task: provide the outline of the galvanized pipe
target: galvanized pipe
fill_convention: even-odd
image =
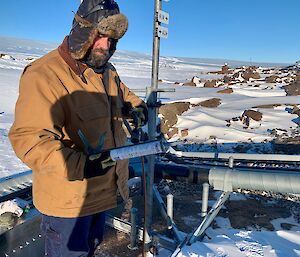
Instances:
[[[131,222],[130,239],[130,245],[127,247],[131,250],[135,250],[138,249],[137,244],[137,211],[139,211],[135,208],[131,208]]]
[[[167,213],[170,219],[173,221],[173,206],[174,196],[172,194],[168,194],[167,197]],[[173,226],[168,226],[168,229],[171,229],[172,227]]]
[[[281,193],[287,193],[300,194],[300,172],[267,172],[241,171],[237,169],[216,168],[212,168],[209,172],[209,184],[214,187],[215,190],[229,191],[230,192],[238,188],[252,190],[256,190],[269,191]]]
[[[234,158],[231,156],[230,155],[228,162],[229,169],[230,167],[232,169],[234,166]]]
[[[148,132],[150,140],[154,140],[156,136],[156,129],[157,111],[156,107],[157,103],[158,75],[159,71],[159,66],[160,44],[160,39],[157,34],[157,28],[159,24],[157,15],[159,10],[161,9],[161,0],[154,0],[154,14],[153,37],[153,43],[152,66],[152,75],[151,90],[147,96],[148,116],[149,116],[148,123]],[[146,182],[147,198],[145,218],[145,226],[147,241],[149,241],[151,232],[152,221],[153,199],[153,189],[152,191],[154,179],[155,155],[150,155],[152,156],[147,157],[148,162],[147,171]]]
[[[156,201],[157,201],[160,212],[163,217],[167,222],[168,227],[171,227],[174,233],[177,242],[181,242],[182,238],[182,237],[180,234],[180,232],[176,225],[173,221],[168,215],[167,213],[167,209],[165,204],[159,193],[159,192],[156,187],[157,186],[153,186],[153,190],[155,197]]]
[[[209,185],[208,183],[204,183],[203,185],[202,198],[202,204],[201,217],[205,217],[207,215],[208,203],[209,189]]]
[[[194,243],[197,239],[202,237],[205,231],[210,225],[211,223],[217,215],[222,207],[230,196],[230,192],[223,192],[212,208],[207,215],[200,225],[195,231],[191,237],[188,241],[188,244],[190,244]]]

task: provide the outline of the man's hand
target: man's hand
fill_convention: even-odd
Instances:
[[[148,111],[146,107],[141,105],[136,107],[135,108],[134,106],[130,112],[130,115],[133,120],[134,125],[136,128],[140,128],[145,125],[148,121]]]
[[[99,176],[105,175],[109,169],[115,165],[116,165],[116,162],[111,159],[109,152],[102,152],[104,153],[95,154],[88,156],[87,161],[86,159],[85,171],[84,169],[85,178],[89,178]]]

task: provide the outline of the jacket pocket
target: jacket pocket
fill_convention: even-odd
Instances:
[[[111,129],[110,114],[108,108],[105,104],[95,104],[86,106],[76,110],[76,113],[79,119],[79,128],[86,138],[90,144],[95,148],[99,142],[100,136],[110,131]],[[107,139],[105,137],[105,142]]]

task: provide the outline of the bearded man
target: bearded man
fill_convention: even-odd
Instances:
[[[108,61],[115,52],[118,41],[127,31],[128,23],[127,19],[119,10],[117,3],[112,0],[84,0],[76,13],[71,31],[58,48],[27,66],[21,76],[19,96],[16,106],[14,123],[9,134],[10,141],[18,157],[33,170],[33,203],[42,215],[41,229],[45,238],[45,256],[92,256],[96,248],[102,240],[105,220],[105,211],[115,207],[117,202],[117,190],[126,201],[128,197],[127,181],[128,177],[128,161],[113,162],[103,155],[96,159],[88,157],[94,153],[91,149],[99,149],[99,142],[103,150],[123,146],[126,140],[126,135],[122,127],[123,118],[134,114],[141,126],[147,122],[147,110],[143,101],[127,88],[121,81],[114,67]]]

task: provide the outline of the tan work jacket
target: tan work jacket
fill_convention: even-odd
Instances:
[[[119,77],[113,67],[109,64],[107,88],[105,88],[102,76],[72,59],[68,51],[66,38],[64,42],[60,47],[34,62],[26,67],[20,81],[20,90],[15,112],[15,120],[9,134],[10,141],[18,157],[33,170],[33,196],[34,204],[39,211],[46,215],[62,217],[72,217],[85,216],[106,210],[116,206],[117,188],[125,200],[128,196],[127,182],[128,178],[128,161],[118,161],[116,166],[112,167],[105,175],[88,179],[84,179],[84,169],[87,156],[84,151],[84,146],[78,134],[80,129],[93,147],[97,146],[101,135],[105,133],[104,149],[122,146],[127,138],[122,127],[122,110],[124,106],[135,106],[143,104],[142,100],[132,93],[122,82],[118,83]]]

